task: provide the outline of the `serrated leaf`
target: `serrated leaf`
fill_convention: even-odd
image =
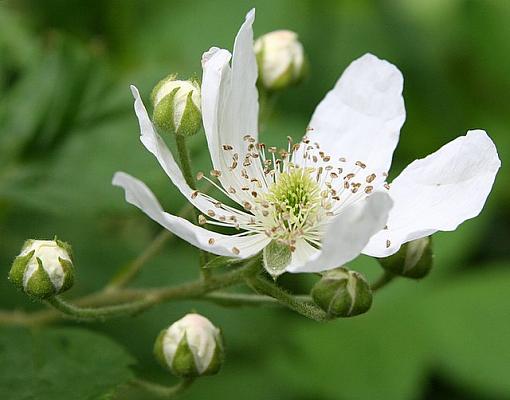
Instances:
[[[102,398],[115,390],[118,386],[127,382],[133,377],[129,367],[135,361],[124,349],[107,337],[83,329],[63,328],[32,331],[13,329],[3,330],[0,336],[0,364],[4,366],[0,375],[0,398],[12,400],[27,400],[31,399],[44,400],[89,400]]]

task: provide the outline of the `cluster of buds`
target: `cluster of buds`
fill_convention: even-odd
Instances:
[[[298,41],[298,35],[294,32],[287,30],[278,30],[265,34],[256,40],[254,46],[259,72],[259,84],[268,91],[277,91],[299,83],[306,76],[307,70],[307,64],[302,44]]]
[[[185,316],[160,333],[155,342],[154,351],[155,355],[158,360],[164,367],[169,368],[174,375],[185,378],[191,378],[206,375],[212,375],[217,373],[220,369],[223,362],[224,354],[222,336],[220,330],[211,323],[207,318],[195,313],[190,313]]]
[[[372,292],[368,283],[364,277],[358,272],[350,270],[344,267],[341,267],[325,272],[320,280],[313,287],[311,293],[314,302],[331,317],[352,317],[366,312],[370,309],[372,302]]]
[[[153,121],[157,129],[161,131],[184,136],[191,136],[198,132],[201,127],[201,100],[200,87],[197,81],[191,80],[176,80],[176,76],[172,75],[158,82],[154,88],[151,95],[153,106]]]
[[[9,280],[24,292],[33,297],[41,299],[47,298],[63,292],[67,290],[72,286],[74,279],[74,269],[72,259],[72,253],[70,245],[59,240],[27,240],[23,246],[20,255],[16,257],[12,265],[9,275]]]

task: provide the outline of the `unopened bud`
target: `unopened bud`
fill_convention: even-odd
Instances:
[[[195,81],[191,80],[185,81],[175,79],[175,76],[169,76],[158,83],[153,90],[151,96],[153,104],[153,121],[158,130],[178,135],[191,136],[198,132],[201,126],[202,121],[201,116],[201,97],[199,84]]]
[[[17,256],[12,265],[9,275],[9,280],[26,293],[31,296],[42,299],[61,293],[69,289],[72,285],[74,281],[74,269],[72,261],[71,248],[67,243],[57,240],[27,240],[24,245],[19,256]]]
[[[162,365],[170,369],[176,376],[189,378],[204,375],[212,375],[217,373],[220,369],[223,362],[224,354],[222,338],[220,330],[213,325],[208,319],[198,314],[192,313],[185,316],[160,333],[155,343],[154,350],[155,355]]]
[[[298,35],[294,32],[286,30],[278,30],[265,34],[256,40],[254,46],[259,72],[259,82],[267,91],[277,91],[298,83],[303,79],[306,74],[307,66],[302,44],[298,41]]]
[[[329,315],[335,317],[349,317],[358,315],[364,313],[370,309],[372,302],[372,293],[368,283],[362,275],[356,271],[352,271],[344,267],[325,272],[322,277],[314,286],[311,293],[314,302],[318,305]]]
[[[420,279],[426,276],[431,270],[433,263],[433,254],[431,237],[425,237],[403,244],[398,252],[386,258],[378,259],[382,267],[386,270],[394,274],[413,279]]]

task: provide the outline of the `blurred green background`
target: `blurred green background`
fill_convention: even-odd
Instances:
[[[362,316],[319,325],[281,309],[227,308],[195,302],[167,303],[139,316],[95,324],[60,323],[47,328],[28,329],[0,326],[0,399],[151,399],[148,395],[121,386],[116,395],[108,396],[134,373],[157,382],[172,384],[176,380],[160,368],[152,358],[152,343],[160,330],[193,308],[222,326],[227,341],[227,362],[219,376],[201,379],[182,397],[188,399],[274,399],[291,400],[378,399],[510,399],[510,200],[508,163],[510,147],[510,1],[418,0],[355,1],[311,0],[76,1],[54,0],[0,1],[0,260],[4,276],[25,238],[52,238],[55,234],[74,245],[78,281],[68,297],[80,296],[102,287],[117,268],[134,258],[161,229],[135,208],[126,204],[120,191],[109,184],[114,171],[123,170],[141,178],[153,189],[169,212],[177,212],[185,203],[153,158],[140,144],[128,84],[135,83],[147,99],[153,85],[168,73],[200,77],[200,56],[213,44],[231,49],[234,36],[249,8],[257,7],[255,35],[283,28],[297,31],[310,58],[311,76],[305,83],[282,94],[276,110],[262,135],[263,141],[282,146],[287,135],[299,139],[316,105],[352,60],[369,51],[396,64],[404,74],[407,116],[391,174],[392,179],[410,161],[424,156],[472,128],[485,128],[497,145],[503,164],[484,211],[476,220],[466,222],[456,232],[435,234],[436,265],[429,278],[419,282],[400,279],[377,295],[372,311]],[[150,286],[177,283],[197,276],[197,254],[188,244],[175,238],[160,255],[147,264],[134,286]],[[41,308],[0,279],[0,306],[1,310]],[[208,157],[203,136],[192,139],[191,150],[197,168],[207,168]],[[374,279],[380,271],[375,261],[362,256],[351,265]],[[306,288],[310,277],[290,276],[283,281],[297,290]]]

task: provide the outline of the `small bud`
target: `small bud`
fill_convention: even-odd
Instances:
[[[318,305],[331,316],[338,317],[349,317],[358,315],[364,313],[370,309],[372,302],[372,293],[368,283],[362,275],[356,271],[352,271],[343,267],[325,272],[322,277],[314,286],[311,293],[314,302]]]
[[[263,249],[263,263],[264,267],[269,274],[275,279],[280,275],[284,273],[286,269],[286,267],[290,264],[292,255],[290,248],[288,244],[273,240]]]
[[[259,72],[259,81],[263,87],[269,91],[273,91],[280,90],[300,82],[306,74],[307,67],[303,47],[298,39],[298,35],[294,32],[286,30],[278,30],[265,34],[256,40],[254,46]]]
[[[27,240],[24,245],[19,256],[17,256],[12,265],[9,275],[9,280],[26,293],[31,296],[42,299],[61,293],[69,289],[72,285],[74,281],[74,269],[72,261],[71,248],[67,243],[57,240]]]
[[[165,367],[169,368],[174,375],[181,377],[197,377],[203,375],[212,375],[218,372],[223,362],[224,354],[222,336],[220,330],[213,325],[208,319],[198,314],[192,313],[185,316],[160,333],[155,343],[154,350],[155,355],[159,362]]]
[[[179,80],[175,80],[175,76],[169,76],[158,83],[153,90],[151,96],[154,108],[153,113],[153,121],[158,130],[178,135],[191,136],[198,132],[201,126],[201,97],[199,84],[195,81],[191,80],[185,81]]]
[[[413,279],[420,279],[426,276],[432,268],[433,262],[433,254],[431,237],[426,237],[403,244],[398,252],[386,258],[378,259],[382,267],[386,270],[394,274]]]

